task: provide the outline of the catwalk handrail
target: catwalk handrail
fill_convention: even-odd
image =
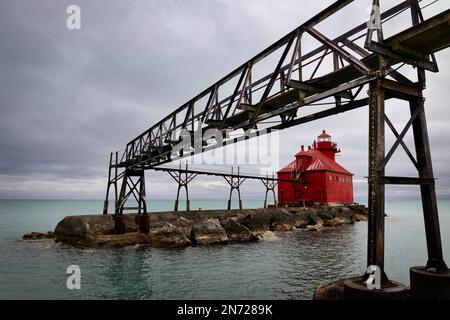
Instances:
[[[287,182],[299,184],[303,183],[299,180],[293,179],[280,179],[273,176],[254,175],[235,173],[229,173],[213,171],[198,170],[192,169],[175,168],[161,167],[153,167],[152,170],[156,171],[173,172],[177,172],[190,174],[205,175],[209,175],[222,177],[239,178],[247,179],[271,181],[282,182]]]

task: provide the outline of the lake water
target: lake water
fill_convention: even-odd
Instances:
[[[0,299],[22,298],[27,299],[289,299],[311,299],[315,288],[318,284],[361,274],[365,271],[367,223],[362,222],[351,225],[327,229],[322,232],[296,230],[291,232],[277,233],[278,239],[254,243],[219,246],[191,247],[183,249],[128,248],[116,249],[78,249],[48,240],[28,242],[20,239],[27,232],[53,230],[57,223],[66,215],[97,213],[102,209],[102,201],[44,200],[0,200]],[[386,220],[386,271],[389,278],[409,284],[409,266],[426,264],[426,248],[421,206],[420,202],[410,201],[387,202],[386,211],[390,215]],[[439,201],[439,205],[444,254],[447,264],[450,264],[450,201]],[[67,275],[66,270],[69,265],[78,265],[81,269],[81,290],[68,290],[66,286]],[[191,201],[192,208],[202,207],[203,209],[226,208],[226,201]],[[171,210],[173,201],[154,200],[149,202],[151,211]],[[246,201],[243,205],[247,208],[261,207],[261,201]]]

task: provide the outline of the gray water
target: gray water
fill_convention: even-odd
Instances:
[[[317,284],[363,273],[365,268],[367,223],[362,222],[351,225],[327,229],[322,232],[299,230],[277,233],[278,239],[253,243],[222,246],[190,247],[183,249],[128,248],[116,249],[79,249],[47,240],[29,242],[20,240],[26,232],[52,230],[65,215],[99,213],[103,201],[44,200],[0,200],[0,299],[20,298],[29,299],[245,299],[310,299]],[[387,202],[386,211],[390,214],[386,221],[386,270],[388,277],[409,284],[408,267],[415,265],[423,265],[426,261],[426,250],[423,221],[420,203],[412,201]],[[450,264],[450,201],[439,201],[439,206],[445,261]],[[81,267],[81,290],[67,290],[67,267],[74,264]],[[192,208],[225,208],[226,201],[192,201]],[[171,210],[173,203],[169,201],[150,201],[150,210],[155,211]],[[261,201],[246,201],[244,207],[261,207]]]

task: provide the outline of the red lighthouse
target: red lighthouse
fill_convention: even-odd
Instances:
[[[313,141],[313,146],[308,146],[307,151],[302,144],[300,151],[295,155],[295,159],[285,167],[277,172],[278,180],[297,180],[297,183],[286,181],[279,181],[278,186],[278,196],[279,204],[284,205],[297,205],[303,203],[307,203],[311,204],[315,203],[338,204],[353,203],[353,184],[352,180],[353,174],[338,164],[335,160],[335,154],[340,152],[336,143],[331,141],[331,136],[324,131],[317,138],[317,142]]]

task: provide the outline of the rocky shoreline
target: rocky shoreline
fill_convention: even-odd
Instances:
[[[149,234],[139,233],[138,215],[134,214],[125,215],[126,234],[115,234],[113,215],[91,215],[69,216],[60,221],[53,232],[43,233],[34,232],[26,235],[22,239],[29,240],[48,238],[54,238],[56,242],[61,242],[76,246],[87,247],[120,247],[138,245],[166,248],[179,248],[187,246],[225,244],[263,240],[271,236],[273,231],[289,231],[299,228],[307,229],[313,231],[320,231],[324,228],[354,223],[367,220],[367,209],[363,206],[354,205],[334,207],[322,206],[300,208],[279,208],[259,209],[227,210],[215,210],[180,212],[171,212],[151,213],[150,218],[150,230]]]

